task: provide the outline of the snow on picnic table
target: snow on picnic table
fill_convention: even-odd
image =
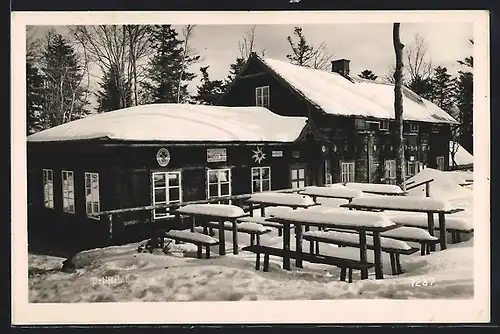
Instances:
[[[421,227],[426,228],[428,227],[427,214],[416,214],[408,215],[392,214],[388,213],[389,217],[394,223],[406,226]],[[465,232],[474,229],[471,223],[464,219],[458,218],[453,217],[453,215],[446,215],[445,220],[446,230],[459,230]],[[434,218],[434,224],[435,228],[439,228],[439,220]]]
[[[367,192],[385,194],[391,194],[400,195],[404,193],[404,192],[400,187],[396,185],[384,184],[359,183],[358,183],[350,182],[351,183],[347,183],[344,185],[348,188],[356,189],[365,192]]]
[[[359,234],[351,233],[347,232],[329,231],[309,231],[303,233],[303,237],[308,236],[324,238],[336,242],[346,242],[354,244],[359,244]],[[398,240],[387,238],[381,237],[381,244],[382,248],[388,248],[402,250],[408,250],[412,248],[405,242]],[[368,246],[373,246],[373,236],[367,236],[366,241]]]
[[[200,233],[192,232],[185,230],[171,230],[165,234],[167,238],[183,238],[196,241],[198,242],[209,243],[216,243],[217,241],[216,239],[204,234]]]
[[[262,225],[254,222],[240,222],[238,221],[236,225],[238,231],[242,231],[256,233],[263,233],[269,231],[269,229]],[[224,221],[224,228],[227,229],[232,229],[234,223],[226,221],[225,223]],[[217,227],[219,226],[219,222],[210,222],[211,227]]]
[[[437,240],[438,238],[429,234],[429,232],[424,229],[404,226],[401,226],[396,229],[391,230],[387,231],[381,233],[381,236],[387,237],[398,238],[414,239],[418,240],[427,241]],[[393,221],[391,217],[392,222]]]
[[[310,195],[308,196],[328,197],[353,198],[361,195],[363,192],[357,189],[352,189],[347,187],[340,184],[333,184],[326,187],[322,187],[314,186],[308,187],[300,192],[301,194]]]
[[[182,214],[201,215],[219,217],[234,218],[243,216],[245,213],[242,208],[233,205],[219,204],[188,204],[175,211]]]
[[[446,201],[428,197],[426,198],[418,198],[411,196],[396,196],[389,199],[385,196],[371,196],[363,195],[353,199],[350,204],[355,205],[392,210],[396,210],[400,209],[407,210],[444,211],[448,211],[453,209],[450,203]]]
[[[304,195],[289,193],[263,192],[252,195],[247,201],[251,203],[261,203],[273,205],[284,206],[310,206],[315,204],[311,197]]]
[[[311,210],[308,209],[304,210],[278,213],[273,217],[276,219],[287,221],[293,223],[303,223],[327,225],[338,226],[376,228],[387,227],[395,225],[385,214],[376,212],[356,211],[352,211],[343,209],[329,208],[331,209],[319,210],[321,209]]]

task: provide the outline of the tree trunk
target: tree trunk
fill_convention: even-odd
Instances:
[[[403,134],[403,94],[402,90],[403,88],[402,84],[403,80],[403,64],[402,55],[404,46],[400,40],[400,23],[394,23],[393,30],[393,42],[396,58],[396,66],[394,74],[395,83],[394,94],[394,101],[395,117],[397,125],[395,147],[396,145],[396,183],[405,191],[405,176]]]

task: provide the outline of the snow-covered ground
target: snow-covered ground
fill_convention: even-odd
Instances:
[[[189,245],[171,245],[169,255],[159,251],[152,253],[137,253],[140,243],[90,250],[78,254],[75,261],[77,269],[73,274],[60,271],[63,258],[29,254],[29,302],[109,302],[132,301],[224,301],[247,300],[308,300],[331,299],[410,299],[427,298],[432,299],[453,298],[457,299],[474,298],[474,238],[455,245],[450,244],[448,249],[423,256],[418,253],[408,256],[401,256],[403,275],[391,276],[390,260],[388,254],[383,254],[385,279],[376,281],[372,271],[368,280],[359,281],[359,272],[354,271],[354,283],[339,282],[339,270],[335,267],[305,263],[303,268],[295,268],[292,260],[292,271],[281,270],[282,259],[271,258],[270,272],[255,271],[255,254],[242,252],[238,255],[232,255],[231,232],[225,234],[227,255],[219,257],[216,246],[212,250],[212,259],[196,259],[196,247]],[[430,177],[436,179],[431,185],[431,195],[465,209],[457,215],[472,222],[472,190],[459,186],[460,180],[471,177],[460,172],[442,172],[431,169],[426,169],[414,177],[418,180]],[[340,248],[326,244],[321,246],[321,252],[330,255],[341,255],[359,259],[359,250],[352,248]],[[282,238],[274,231],[261,237],[261,244],[282,247]],[[241,245],[249,245],[249,236],[241,234],[238,239]],[[422,196],[422,189],[411,190],[410,196]],[[373,253],[369,250],[367,259],[373,261]],[[303,249],[308,249],[310,243],[304,242]]]

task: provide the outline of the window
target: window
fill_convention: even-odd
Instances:
[[[437,124],[433,124],[432,127],[432,132],[435,133],[439,133],[439,126]]]
[[[301,166],[294,166],[290,168],[291,178],[291,188],[295,189],[298,188],[302,188],[306,186],[306,176],[305,167]]]
[[[409,128],[410,126],[410,132],[418,132],[419,130],[419,125],[414,123],[410,123]]]
[[[408,161],[407,164],[407,177],[411,177],[415,175],[417,171],[417,163],[415,162]]]
[[[394,160],[385,160],[385,178],[387,183],[392,184],[396,184],[396,161]]]
[[[387,120],[383,120],[385,121],[381,121],[380,124],[379,129],[383,131],[388,131],[389,129],[389,121]]]
[[[100,212],[99,182],[99,173],[91,173],[85,172],[85,187],[86,209],[86,214],[92,213]],[[101,218],[98,216],[92,216],[90,217],[98,220]]]
[[[63,210],[64,212],[75,213],[74,196],[74,175],[72,171],[62,171],[62,188]]]
[[[341,182],[343,183],[354,182],[355,180],[355,163],[353,162],[341,162]]]
[[[53,183],[53,171],[49,169],[43,169],[43,178],[44,200],[44,206],[47,208],[54,208],[54,204]]]
[[[328,185],[333,183],[333,179],[331,171],[331,163],[329,159],[327,159],[324,161],[325,179],[325,184]]]
[[[444,171],[445,164],[445,160],[443,156],[441,156],[436,158],[437,169],[443,171]]]
[[[269,167],[252,167],[251,171],[252,173],[252,193],[266,191],[270,191],[271,189],[271,168]]]
[[[370,130],[378,130],[380,127],[380,122],[378,121],[366,121],[367,127]]]
[[[225,196],[231,196],[231,170],[228,168],[224,169],[211,169],[207,170],[207,199]],[[231,200],[227,201],[219,201],[218,204],[231,204]]]
[[[153,172],[152,175],[152,199],[153,205],[176,203],[182,203],[182,188],[181,171],[172,171],[170,172]],[[170,209],[166,208],[161,208],[153,210],[153,218],[156,219],[171,217]]]
[[[366,129],[366,121],[363,119],[355,119],[355,129]]]
[[[258,106],[268,108],[270,107],[270,91],[269,86],[264,86],[260,87],[256,87],[255,91],[256,95],[256,106]]]

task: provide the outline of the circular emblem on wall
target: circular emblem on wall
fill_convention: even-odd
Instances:
[[[171,159],[169,151],[165,148],[161,148],[157,151],[156,158],[156,159],[158,163],[161,167],[164,167],[168,165]]]
[[[260,147],[256,147],[256,150],[252,150],[253,155],[252,157],[256,163],[260,164],[266,157],[266,155],[262,150]]]

